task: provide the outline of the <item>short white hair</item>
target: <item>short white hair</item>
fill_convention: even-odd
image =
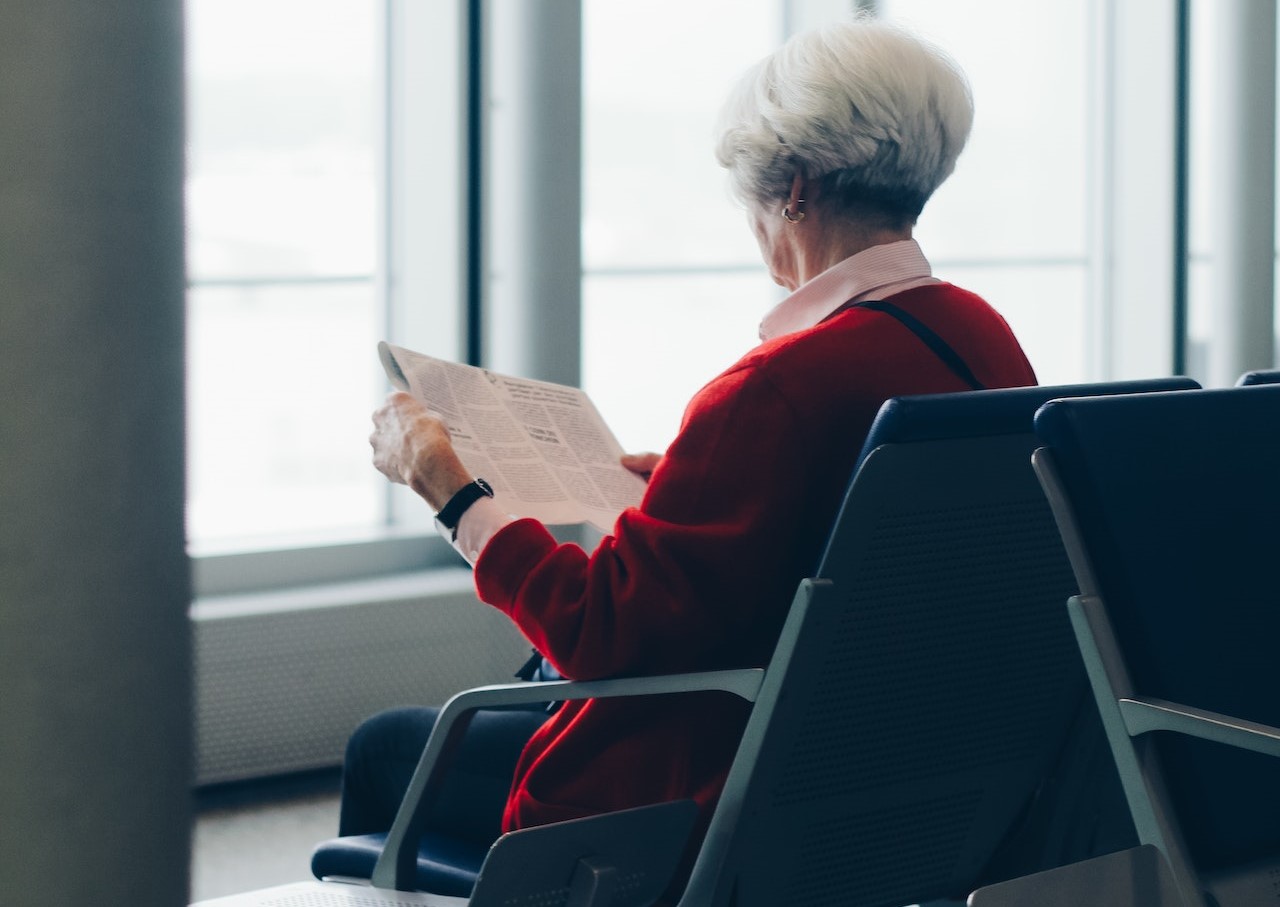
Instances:
[[[957,65],[940,49],[899,27],[862,16],[797,35],[745,73],[721,112],[716,153],[719,163],[729,170],[735,194],[744,201],[769,202],[788,197],[796,173],[819,183],[838,205],[866,207],[913,222],[934,190],[950,175],[969,134],[974,112],[969,83]]]

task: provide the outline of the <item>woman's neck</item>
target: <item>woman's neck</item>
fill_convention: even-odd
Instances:
[[[831,267],[859,252],[879,245],[912,239],[912,229],[910,225],[902,229],[891,229],[880,227],[872,227],[852,221],[828,221],[822,228],[798,233],[797,263],[799,283],[802,285]]]

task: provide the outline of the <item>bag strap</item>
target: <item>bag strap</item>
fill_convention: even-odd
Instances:
[[[977,379],[957,352],[931,329],[908,312],[889,302],[878,300],[846,303],[840,310],[847,308],[865,308],[884,313],[896,319],[911,331],[934,352],[943,363],[974,390],[987,389]]]
[[[532,682],[538,673],[544,658],[537,649],[533,649],[531,655],[515,673],[513,676],[520,680],[527,682]]]

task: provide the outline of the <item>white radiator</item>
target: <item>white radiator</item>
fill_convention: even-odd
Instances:
[[[481,684],[509,682],[531,650],[507,617],[475,599],[469,570],[448,570],[304,590],[201,600],[192,608],[195,658],[196,783],[200,785],[340,765],[346,739],[360,720],[387,706],[407,704],[440,704],[456,691]]]

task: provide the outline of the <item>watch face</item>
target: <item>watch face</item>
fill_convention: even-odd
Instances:
[[[489,497],[493,497],[495,493],[490,484],[484,478],[477,478],[475,482]]]

